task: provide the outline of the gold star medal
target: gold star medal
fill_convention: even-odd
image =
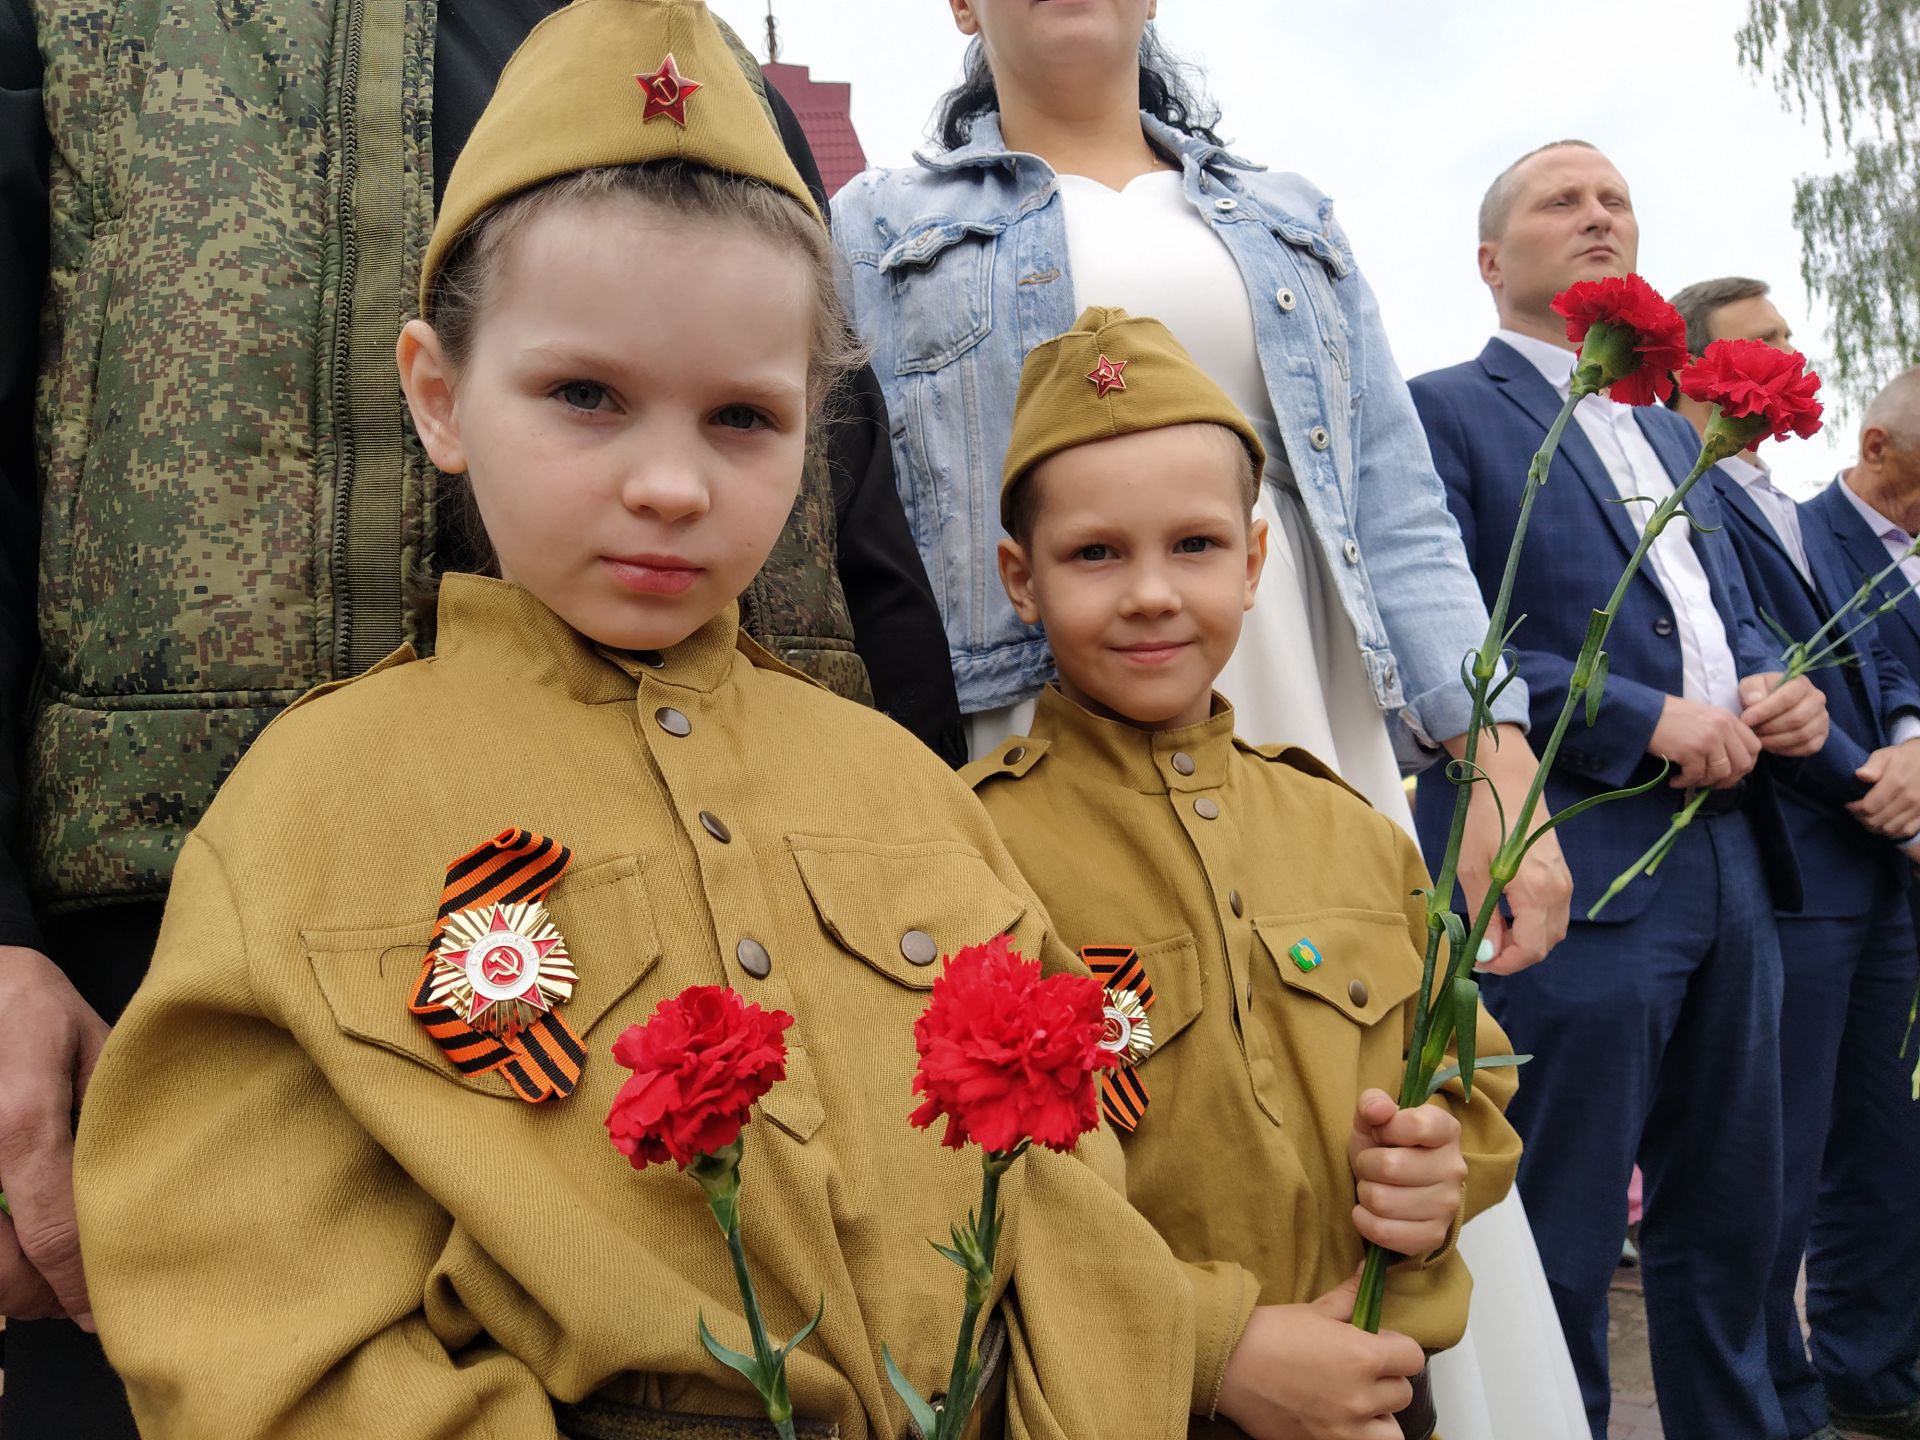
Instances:
[[[450,916],[434,953],[429,999],[454,1010],[473,1028],[511,1041],[537,1017],[569,999],[578,979],[561,936],[541,900],[482,905]]]

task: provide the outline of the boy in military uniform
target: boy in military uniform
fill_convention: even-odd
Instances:
[[[1456,1092],[1409,1111],[1394,1106],[1422,963],[1426,872],[1414,843],[1303,750],[1249,747],[1233,738],[1233,712],[1210,688],[1232,651],[1264,563],[1265,524],[1249,520],[1264,459],[1253,428],[1159,322],[1097,307],[1027,357],[1003,482],[1001,576],[1022,620],[1045,623],[1060,677],[1041,699],[1034,729],[966,772],[1065,938],[1108,980],[1113,1043],[1129,1063],[1107,1083],[1103,1104],[1124,1139],[1129,1195],[1188,1265],[1199,1330],[1193,1434],[1306,1434],[1371,1440],[1432,1432],[1422,1355],[1456,1344],[1465,1326],[1470,1279],[1452,1247],[1460,1223],[1507,1192],[1521,1147],[1500,1113],[1514,1072],[1496,1068],[1477,1078],[1470,1106]],[[1381,1337],[1346,1326],[1365,1239],[1410,1257],[1391,1273]],[[1276,1344],[1293,1358],[1284,1385],[1250,1394],[1254,1355]],[[1483,1016],[1478,1053],[1507,1050],[1503,1035]]]
[[[960,1287],[931,1246],[978,1195],[979,1162],[908,1126],[918,1018],[944,953],[1003,933],[1055,969],[1076,967],[968,789],[906,731],[815,686],[742,636],[736,602],[779,536],[802,477],[809,415],[850,361],[822,221],[709,13],[695,0],[577,0],[537,28],[513,60],[453,173],[397,360],[414,421],[435,464],[470,483],[501,578],[450,576],[440,594],[437,657],[405,652],[286,711],[244,758],[183,850],[152,971],[103,1053],[82,1114],[76,1171],[83,1249],[101,1335],[147,1437],[696,1437],[767,1434],[758,1396],[697,1339],[698,1316],[736,1348],[745,1342],[732,1271],[700,1187],[663,1165],[636,1173],[609,1144],[604,1117],[625,1073],[608,1053],[615,1035],[690,984],[724,983],[793,1017],[785,1078],[763,1099],[745,1140],[748,1260],[770,1330],[790,1336],[824,1303],[822,1323],[786,1364],[803,1431],[862,1440],[906,1431],[881,1344],[923,1394],[945,1377]],[[1073,1156],[1035,1151],[1005,1177],[995,1307],[1006,1325],[1005,1429],[1016,1437],[1179,1436],[1194,1350],[1189,1295],[1172,1255],[1124,1198],[1120,1149],[1098,1131]]]

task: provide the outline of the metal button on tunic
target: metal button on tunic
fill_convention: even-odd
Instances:
[[[711,812],[701,811],[698,818],[707,833],[722,844],[731,843],[730,829]]]
[[[1194,802],[1194,810],[1201,818],[1212,821],[1219,818],[1221,811],[1217,803],[1210,798],[1202,796]]]
[[[1353,1005],[1364,1007],[1368,1002],[1370,993],[1365,983],[1359,979],[1355,979],[1349,984],[1348,993]]]
[[[664,656],[657,651],[643,650],[634,653],[634,658],[643,666],[657,670],[664,668],[666,662]]]
[[[931,936],[925,932],[917,929],[908,931],[902,938],[900,944],[901,953],[912,964],[923,967],[932,964],[938,957],[938,946]]]
[[[742,969],[749,975],[758,979],[765,979],[773,967],[770,954],[762,944],[750,938],[743,938],[736,947],[736,958]]]
[[[655,720],[665,732],[676,737],[685,737],[691,734],[691,723],[687,716],[679,710],[669,707],[663,707],[655,712]]]
[[[1244,914],[1244,906],[1242,897],[1238,889],[1229,891],[1229,905],[1234,917],[1241,918]]]
[[[1171,758],[1171,767],[1182,776],[1192,776],[1196,770],[1196,766],[1192,757],[1184,752],[1176,752]]]
[[[1010,765],[1016,765],[1025,758],[1026,750],[1024,746],[1015,746],[1006,753],[1003,763]]]

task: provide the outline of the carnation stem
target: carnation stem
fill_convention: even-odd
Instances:
[[[756,1292],[748,1269],[741,1234],[740,1217],[739,1142],[718,1157],[703,1157],[692,1170],[706,1190],[709,1207],[725,1236],[751,1338],[758,1377],[752,1377],[780,1440],[797,1440],[792,1420],[793,1411],[784,1372],[784,1355],[777,1353],[769,1340]]]
[[[959,1440],[974,1404],[979,1375],[973,1356],[974,1335],[980,1312],[990,1294],[998,1236],[997,1197],[1001,1177],[1010,1162],[1009,1156],[989,1151],[983,1155],[983,1175],[980,1208],[967,1270],[965,1301],[946,1397],[940,1409],[937,1436],[928,1440]]]
[[[1450,940],[1450,964],[1443,983],[1422,986],[1399,1102],[1403,1109],[1423,1102],[1457,1032],[1456,982],[1470,979],[1473,963],[1508,883],[1514,878],[1529,847],[1573,811],[1531,827],[1548,778],[1571,722],[1597,684],[1604,684],[1603,645],[1629,587],[1665,524],[1678,514],[1692,488],[1712,465],[1746,445],[1712,428],[1689,475],[1654,510],[1604,609],[1594,611],[1557,720],[1539,755],[1538,766],[1518,815],[1491,862],[1488,889],[1464,936],[1454,937],[1459,922],[1449,915],[1472,785],[1478,773],[1472,761],[1479,732],[1491,726],[1492,655],[1505,643],[1507,610],[1531,508],[1574,407],[1585,394],[1577,382],[1531,466],[1502,582],[1481,650],[1476,654],[1470,691],[1473,707],[1463,761],[1454,762],[1453,777],[1459,789],[1445,858],[1429,898],[1427,975],[1434,975],[1441,934]],[[1358,1327],[1376,1333],[1381,1322],[1386,1271],[1395,1256],[1369,1242],[1352,1322]]]

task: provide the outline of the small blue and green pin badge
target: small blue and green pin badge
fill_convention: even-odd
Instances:
[[[1288,953],[1294,964],[1302,973],[1309,973],[1323,965],[1323,956],[1311,940],[1303,937],[1291,946]]]

